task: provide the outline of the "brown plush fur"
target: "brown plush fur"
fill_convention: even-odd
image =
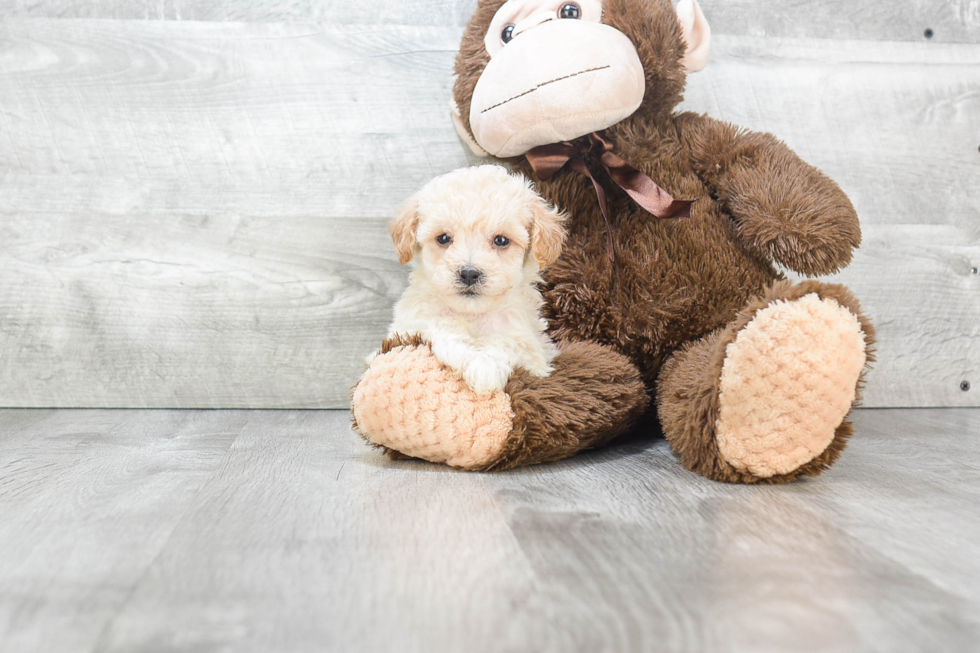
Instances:
[[[603,343],[630,360],[638,368],[651,396],[662,378],[658,403],[665,431],[687,467],[717,480],[752,482],[760,480],[735,471],[720,458],[712,437],[717,410],[717,385],[725,342],[762,306],[774,297],[803,296],[811,287],[859,313],[856,303],[843,287],[784,284],[776,263],[806,274],[826,274],[845,266],[861,240],[857,217],[851,203],[834,182],[803,161],[773,135],[749,132],[702,115],[672,113],[682,96],[686,76],[679,62],[685,50],[679,25],[669,0],[607,0],[603,6],[603,22],[622,31],[636,46],[648,80],[643,104],[633,116],[606,130],[619,155],[644,172],[676,198],[694,200],[691,218],[658,220],[644,212],[607,179],[600,179],[607,190],[616,246],[614,263],[605,254],[605,225],[590,181],[568,169],[537,185],[541,195],[570,214],[567,243],[560,259],[545,271],[545,314],[555,339]],[[466,124],[473,90],[489,58],[483,46],[484,33],[503,0],[481,0],[463,36],[456,67],[455,98]],[[836,460],[851,430],[845,421],[828,451],[794,474],[763,481],[778,482],[802,474],[815,474]],[[575,452],[565,442],[555,447],[516,445],[523,453],[499,466],[555,459]],[[555,414],[545,403],[514,403],[519,409]],[[524,157],[510,161],[521,171],[533,177]],[[870,324],[861,317],[868,338],[872,335]]]
[[[644,413],[649,403],[645,388],[635,366],[625,357],[595,342],[560,343],[561,354],[553,361],[554,372],[547,379],[534,377],[520,369],[511,377],[505,390],[510,397],[515,416],[513,432],[500,460],[486,468],[496,470],[562,459],[582,450],[599,446],[628,430]]]

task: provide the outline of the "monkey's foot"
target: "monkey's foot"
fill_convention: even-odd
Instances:
[[[836,430],[850,410],[856,395],[858,381],[866,361],[864,333],[857,317],[832,298],[823,299],[814,293],[792,301],[778,301],[759,311],[727,347],[719,388],[719,408],[716,428],[719,454],[735,469],[765,478],[792,472],[824,452],[833,440]]]
[[[795,284],[785,281],[774,284],[764,295],[751,301],[728,326],[690,343],[673,354],[663,367],[658,382],[658,410],[665,434],[686,468],[716,480],[747,483],[777,483],[820,473],[836,461],[853,429],[845,418],[858,399],[861,380],[871,356],[874,329],[861,312],[858,302],[845,287],[811,281]]]

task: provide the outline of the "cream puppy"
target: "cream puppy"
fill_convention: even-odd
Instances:
[[[389,228],[402,265],[415,260],[408,287],[396,305],[388,336],[419,334],[427,339],[436,358],[456,372],[478,394],[503,389],[515,368],[522,368],[537,376],[548,376],[557,349],[545,332],[546,323],[539,313],[543,301],[536,285],[540,281],[539,270],[558,259],[564,238],[563,215],[542,199],[523,176],[513,175],[501,166],[487,165],[461,169],[432,180],[407,202]]]

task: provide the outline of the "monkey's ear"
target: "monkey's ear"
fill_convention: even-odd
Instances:
[[[533,219],[531,229],[531,248],[540,268],[544,268],[554,263],[560,256],[565,237],[565,230],[563,226],[567,216],[541,198],[536,198],[533,211]]]
[[[417,242],[416,233],[420,219],[419,210],[419,203],[417,197],[413,196],[400,208],[397,216],[389,224],[389,231],[399,258],[399,262],[403,265],[408,263],[413,259],[415,247]]]
[[[697,0],[680,0],[676,7],[676,11],[682,30],[683,36],[686,46],[686,51],[680,62],[688,73],[697,72],[703,69],[707,63],[709,56],[711,37],[711,30]]]
[[[463,123],[460,110],[454,98],[450,100],[450,106],[453,122],[459,137],[477,157],[488,157],[489,155],[473,138],[469,133]]]

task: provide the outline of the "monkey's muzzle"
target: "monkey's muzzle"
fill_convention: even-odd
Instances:
[[[640,107],[645,91],[645,78],[641,62],[633,44],[622,32],[601,23],[559,20],[547,22],[523,33],[494,55],[476,84],[471,105],[470,124],[477,143],[491,154],[500,157],[518,156],[537,146],[571,140],[609,127],[632,115]]]

